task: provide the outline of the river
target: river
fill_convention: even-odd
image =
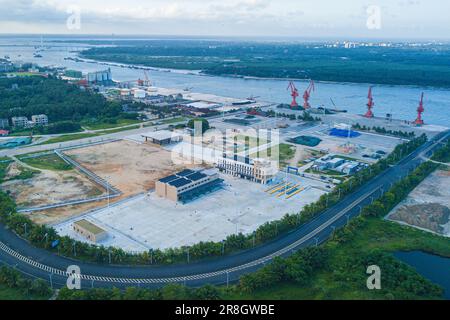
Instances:
[[[423,276],[433,282],[439,285],[445,289],[445,298],[450,300],[450,259],[441,257],[434,255],[418,251],[413,251],[411,252],[399,252],[395,253],[396,257],[414,268]]]
[[[181,72],[151,71],[150,75],[152,83],[158,87],[177,88],[183,89],[189,87],[194,92],[214,94],[244,99],[250,96],[258,96],[262,100],[280,103],[290,103],[290,96],[287,90],[287,80],[261,79],[248,79],[190,74]],[[429,124],[450,126],[450,90],[445,89],[401,86],[376,85],[374,89],[375,105],[375,115],[382,116],[390,112],[395,118],[405,120],[414,120],[421,92],[425,91],[425,121]],[[23,37],[0,36],[0,57],[7,55],[13,60],[19,60],[45,65],[61,66],[86,72],[104,69],[106,66],[91,63],[63,60],[67,57],[76,57],[78,53],[70,51],[78,51],[88,47],[84,44],[68,43],[56,43],[52,40],[65,40],[69,38],[59,37],[46,37],[43,41],[44,47],[50,47],[41,52],[42,58],[34,58],[35,46],[40,46],[40,37]],[[369,84],[334,83],[316,82],[316,90],[312,95],[311,104],[316,107],[322,106],[333,107],[331,100],[340,108],[346,109],[351,113],[360,114],[365,112]],[[113,79],[121,81],[135,80],[144,78],[143,70],[139,70],[112,66]],[[302,93],[308,83],[297,81],[297,86]]]

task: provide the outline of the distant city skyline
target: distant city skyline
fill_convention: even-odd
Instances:
[[[439,0],[380,0],[376,1],[354,0],[333,1],[329,0],[231,0],[224,1],[214,0],[165,1],[161,0],[144,1],[92,0],[69,1],[65,0],[0,0],[0,33],[52,34],[143,35],[216,36],[245,37],[350,38],[407,39],[450,39],[450,25],[447,14],[450,10],[450,3]]]

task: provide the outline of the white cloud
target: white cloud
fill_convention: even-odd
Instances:
[[[66,11],[69,6],[76,5],[80,7],[82,16],[82,26],[81,33],[123,33],[216,35],[263,35],[310,36],[367,36],[366,19],[364,8],[372,2],[364,0],[279,0],[126,0],[0,0],[0,7],[8,10],[0,10],[0,32],[11,32],[11,25],[18,30],[28,30],[28,32],[46,32],[51,29],[54,33],[67,33],[65,26],[68,15]],[[420,1],[416,0],[376,0],[383,9],[383,29],[376,35],[392,37],[413,35],[422,36],[447,36],[450,32],[446,14],[450,8],[450,2],[443,3],[439,0]],[[416,33],[419,24],[420,34]]]

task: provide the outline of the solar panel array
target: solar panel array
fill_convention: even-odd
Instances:
[[[159,181],[163,183],[166,183],[177,188],[179,188],[194,182],[198,181],[207,177],[207,175],[201,172],[200,172],[187,169],[180,172],[170,176],[160,179]]]

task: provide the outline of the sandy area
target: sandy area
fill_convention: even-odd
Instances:
[[[449,217],[450,201],[450,171],[441,170],[437,170],[426,179],[417,187],[413,190],[407,198],[389,214],[388,219],[434,232],[443,235],[450,236],[450,221]]]
[[[150,144],[139,144],[129,141],[121,141],[100,145],[79,149],[71,150],[65,153],[88,169],[104,179],[123,192],[124,197],[144,192],[154,188],[157,180],[178,171],[184,170],[185,166],[174,165],[171,156],[171,152]]]

